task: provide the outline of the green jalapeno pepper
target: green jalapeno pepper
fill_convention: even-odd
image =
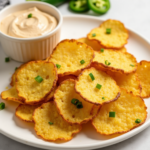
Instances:
[[[102,14],[106,13],[109,9],[110,8],[110,4],[109,0],[88,0],[88,4],[90,9],[97,13]]]
[[[25,0],[28,1],[39,1],[48,3],[54,5],[54,6],[58,6],[66,2],[68,0]]]
[[[84,12],[89,10],[89,9],[88,5],[87,0],[71,0],[69,3],[69,7],[72,11],[79,12]]]

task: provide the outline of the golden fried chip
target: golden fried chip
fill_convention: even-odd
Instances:
[[[47,102],[49,103],[44,103],[41,107],[37,108],[34,113],[33,118],[35,124],[35,128],[36,134],[42,138],[43,139],[49,141],[55,141],[59,140],[63,141],[67,141],[72,139],[74,134],[80,132],[81,128],[81,126],[76,124],[72,124],[72,125],[66,122],[61,116],[58,112],[58,111],[54,103],[55,102]]]
[[[20,71],[22,67],[23,68],[26,63],[23,64],[19,67],[16,69],[11,78],[11,82],[10,85],[13,86],[15,85],[16,77],[16,76],[19,71],[19,69]]]
[[[125,47],[122,48],[117,50],[119,50],[123,52],[127,52],[127,51]]]
[[[111,49],[104,49],[104,52],[100,52],[99,50],[99,52],[95,51],[94,54],[95,52],[95,58],[94,58],[92,63],[93,63],[92,65],[97,68],[104,70],[109,70],[114,72],[127,73],[125,74],[131,73],[136,71],[137,67],[137,62],[135,57],[129,53],[125,52],[117,51],[115,51]]]
[[[138,62],[137,73],[142,87],[141,97],[146,98],[150,97],[150,61],[146,61],[145,60],[141,61],[139,64]]]
[[[110,102],[118,99],[120,95],[120,89],[118,85],[117,85],[115,80],[108,75],[106,73],[99,70],[97,70],[94,68],[88,68],[90,69],[85,69],[79,76],[76,82],[75,88],[76,90],[85,100],[95,104],[99,104],[108,103]]]
[[[42,102],[45,101],[45,98],[51,91],[56,84],[57,80],[57,73],[56,68],[54,64],[50,62],[40,61],[32,61],[28,63],[17,73],[16,80],[16,88],[18,92],[18,96],[24,98],[26,104],[34,104],[34,105]]]
[[[115,101],[108,104],[103,105],[100,110],[97,116],[93,119],[92,123],[95,128],[97,131],[98,132],[105,135],[109,135],[119,133],[125,133],[139,126],[145,122],[147,115],[146,106],[142,98],[137,96],[134,96],[130,93],[126,92],[126,90],[121,89],[121,95],[118,100]]]
[[[92,50],[101,51],[99,50],[103,49],[103,45],[102,47],[99,42],[95,40],[90,40],[87,38],[81,38],[79,39],[78,40],[78,41],[86,44],[89,46],[90,46],[94,49]],[[123,52],[126,52],[127,51],[125,47],[124,47],[120,49],[116,49],[121,51]]]
[[[128,36],[129,38],[128,32],[126,28],[124,26],[120,21],[114,20],[109,19],[109,20],[104,21],[98,28],[94,28],[87,36],[89,40],[94,40],[99,41],[102,46],[106,48],[114,48],[119,49],[123,47],[127,42]]]
[[[1,98],[4,100],[12,101],[20,103],[24,103],[24,99],[19,97],[15,86],[13,86],[13,87],[7,90],[2,92],[1,94]]]
[[[74,86],[75,86],[75,80],[71,79],[68,79],[61,83],[57,90],[56,91],[54,95],[54,100],[61,116],[68,122],[73,123],[82,124],[80,123],[85,123],[90,120],[96,115],[99,108],[99,106],[97,106],[97,109],[95,105],[88,102],[83,99],[80,95],[76,93]],[[81,103],[82,104],[77,106],[73,100],[81,102]],[[94,110],[96,109],[98,110],[93,113],[93,109]]]
[[[19,117],[21,120],[29,122],[33,122],[33,118],[32,117],[34,110],[40,106],[41,105],[32,105],[20,104],[16,109],[16,113],[15,113],[17,117]]]
[[[55,92],[57,88],[57,86],[55,86],[49,95],[45,98],[45,102],[47,102],[53,100],[53,97]]]
[[[102,48],[103,48],[98,41],[90,40],[87,39],[89,38],[82,38],[78,39],[78,41],[84,43],[93,48],[93,50],[97,50],[98,51]]]
[[[142,89],[141,86],[140,81],[138,77],[137,73],[126,74],[122,74],[109,71],[107,71],[107,74],[111,76],[117,83],[118,86],[127,90],[127,92],[131,92],[134,94],[132,95],[140,96],[141,94]]]
[[[49,61],[49,57],[47,57],[45,61]]]
[[[68,75],[66,76],[58,77],[58,84],[62,84],[60,83],[63,82],[63,81],[68,79],[72,79],[76,80],[78,78],[76,76],[72,75]]]
[[[58,70],[57,68],[58,75],[62,75],[62,76],[71,74],[76,75],[77,75],[85,68],[89,67],[92,61],[94,56],[94,52],[93,49],[85,44],[72,39],[73,40],[64,40],[59,43],[54,50],[50,57],[49,61],[53,62],[57,66]]]

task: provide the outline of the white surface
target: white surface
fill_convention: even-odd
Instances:
[[[97,16],[100,18],[107,19],[111,18],[120,20],[128,27],[135,30],[143,36],[147,38],[148,39],[150,39],[150,12],[150,1],[148,0],[142,0],[144,1],[138,0],[111,0],[111,4],[112,4],[110,11],[106,14],[102,16]],[[112,149],[119,150],[128,150],[132,149],[141,150],[148,150],[150,146],[150,128],[149,128],[144,131],[136,136],[128,140],[118,144],[105,148],[102,149],[104,150],[108,150]],[[35,148],[29,147],[11,140],[7,138],[2,135],[0,135],[0,150],[7,150],[11,149],[12,150],[19,150],[21,149],[26,150],[28,149],[33,150],[37,148]],[[59,7],[60,11],[64,14],[74,14],[67,10],[67,4],[66,4]],[[16,3],[24,0],[13,0],[12,3]],[[14,62],[10,64],[8,65],[16,65],[18,64]],[[133,52],[136,52],[137,47],[135,47]],[[4,71],[2,72],[7,72],[7,67]],[[144,57],[142,52],[141,57]],[[10,127],[9,123],[8,125],[7,124],[8,128]],[[148,53],[147,57],[149,57],[150,56]],[[8,81],[7,85],[10,82]],[[4,79],[0,79],[1,81]],[[26,130],[25,127],[24,130]],[[9,71],[8,74],[10,73]]]

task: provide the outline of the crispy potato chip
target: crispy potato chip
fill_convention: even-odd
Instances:
[[[57,86],[55,86],[49,95],[45,98],[45,102],[47,102],[53,100],[54,94],[57,88]]]
[[[72,79],[76,80],[78,78],[76,76],[72,75],[68,75],[66,76],[58,77],[58,84],[62,84],[60,83],[68,79]]]
[[[92,123],[95,128],[97,131],[98,132],[105,135],[108,135],[120,133],[125,133],[139,126],[145,122],[147,115],[146,106],[142,98],[137,96],[134,96],[130,93],[126,92],[126,90],[121,89],[121,95],[118,100],[115,101],[104,105],[101,108],[97,116],[93,119]],[[135,123],[138,122],[135,120],[139,119],[139,123]],[[111,116],[113,117],[108,117]]]
[[[50,57],[49,61],[53,62],[57,66],[58,70],[57,68],[58,75],[62,75],[62,76],[71,74],[76,75],[77,75],[85,68],[89,67],[94,57],[94,53],[93,49],[85,44],[72,39],[73,40],[64,40],[59,43],[54,50]],[[81,63],[82,59],[85,62]]]
[[[88,40],[88,38],[82,38],[78,39],[78,41],[86,44],[89,46],[90,46],[94,49],[93,50],[99,51],[104,47],[102,46],[101,46],[99,42],[94,40]],[[121,50],[119,51],[126,52],[127,51],[125,47],[124,47],[120,49],[115,49],[117,50]]]
[[[16,74],[20,71],[18,70],[22,70],[20,69],[24,67],[26,63],[23,64],[19,67],[16,69],[11,78],[11,82],[10,85],[13,86],[15,85],[16,78]]]
[[[90,69],[85,69],[79,76],[76,82],[75,87],[76,90],[85,100],[95,104],[99,104],[108,103],[110,102],[118,99],[120,95],[120,89],[118,85],[117,85],[115,80],[104,72],[100,71],[101,70],[97,70],[94,68],[88,68]]]
[[[47,57],[45,61],[48,61],[49,63],[49,57]]]
[[[103,48],[98,41],[91,40],[87,40],[89,39],[85,37],[86,38],[82,38],[78,39],[78,41],[84,43],[93,48],[93,50],[97,50],[98,51],[102,48]]]
[[[141,94],[142,89],[141,86],[140,81],[138,77],[137,73],[126,74],[122,74],[109,71],[107,71],[107,74],[111,76],[117,83],[118,86],[127,90],[127,92],[131,92],[134,94],[132,95],[140,96]]]
[[[87,36],[89,40],[92,40],[99,41],[102,46],[106,48],[114,48],[118,49],[122,48],[126,43],[127,45],[127,40],[129,36],[128,33],[127,29],[124,26],[120,21],[114,20],[109,19],[109,20],[104,21],[98,28],[94,28]],[[110,31],[110,32],[108,31],[109,29]]]
[[[43,139],[49,141],[55,141],[59,140],[63,141],[67,141],[72,139],[74,134],[75,134],[81,131],[81,126],[76,124],[70,124],[64,120],[58,112],[58,111],[54,103],[55,102],[47,102],[49,103],[45,103],[40,107],[35,110],[33,117],[34,123],[35,121],[35,128],[36,134],[42,138]]]
[[[119,50],[123,52],[127,52],[127,50],[124,46],[123,48],[117,50]]]
[[[21,120],[29,122],[33,122],[33,118],[32,117],[34,110],[40,106],[41,105],[32,105],[20,104],[16,109],[16,113],[15,113],[17,117],[19,117]]]
[[[150,77],[149,79],[150,75],[150,61],[146,61],[145,60],[141,61],[140,63],[138,63],[137,72],[142,88],[141,97],[146,98],[150,97]]]
[[[76,123],[78,124],[85,123],[90,120],[96,115],[99,108],[101,106],[97,106],[97,108],[95,105],[88,102],[83,99],[80,95],[76,93],[74,86],[75,86],[75,80],[71,79],[68,79],[61,83],[57,90],[56,91],[54,95],[54,100],[61,116],[68,122],[71,123]],[[74,99],[80,100],[78,101],[82,103],[83,108],[77,108],[77,105],[73,104],[72,101]],[[93,113],[93,111],[96,109],[98,110]]]
[[[99,52],[95,51],[94,54],[95,52],[95,58],[94,58],[92,63],[93,63],[92,65],[97,68],[104,70],[104,71],[109,70],[115,72],[125,73],[126,74],[131,73],[136,71],[137,67],[137,62],[135,57],[129,53],[126,52],[116,51],[109,49],[104,49],[104,52],[100,52],[99,50]]]
[[[7,90],[2,92],[1,94],[1,98],[4,100],[12,101],[20,103],[24,103],[24,99],[19,97],[15,86],[13,86],[13,87]]]
[[[56,84],[57,80],[57,73],[56,68],[54,64],[50,62],[40,61],[32,61],[28,63],[17,73],[16,80],[16,88],[18,92],[18,96],[24,98],[26,104],[34,104],[34,105],[45,101],[45,97],[50,94],[53,88]],[[38,78],[37,80],[34,78]]]

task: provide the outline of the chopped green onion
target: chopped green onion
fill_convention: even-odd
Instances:
[[[83,64],[86,62],[83,60],[81,60],[80,63]]]
[[[103,52],[104,52],[104,49],[102,47],[100,51]]]
[[[7,56],[5,59],[5,62],[9,62],[10,60],[9,56],[8,58]]]
[[[95,37],[96,35],[96,33],[94,33],[93,32],[92,37]]]
[[[5,103],[1,102],[0,104],[0,108],[2,111],[5,107]]]
[[[38,75],[39,76],[35,77],[35,80],[39,83],[40,83],[44,80],[43,79],[42,77]]]
[[[109,62],[107,61],[109,60],[105,60],[105,64],[109,66],[111,63]]]
[[[135,122],[136,123],[141,123],[141,120],[140,119],[136,119]]]
[[[71,101],[72,104],[77,105],[77,103],[80,101],[77,99],[73,98]]]
[[[134,67],[136,65],[130,64],[130,66]]]
[[[106,34],[110,34],[111,32],[111,28],[107,28],[106,30]]]
[[[15,72],[18,68],[17,66],[15,69]]]
[[[58,69],[61,68],[61,65],[57,64],[56,65],[56,66]]]
[[[102,85],[98,84],[96,86],[97,89],[101,89]]]
[[[32,18],[32,14],[30,14],[32,13],[28,14],[28,18]]]
[[[89,75],[91,77],[92,81],[96,79],[95,78],[91,72]]]
[[[51,122],[47,122],[51,125],[53,125],[53,123]]]
[[[77,104],[77,107],[78,109],[83,108],[82,102],[79,101]]]
[[[71,101],[72,104],[76,105],[76,106],[78,109],[83,108],[82,102],[81,102],[77,99],[73,98]]]
[[[105,100],[105,97],[102,97],[103,100]]]
[[[109,112],[109,117],[115,117],[115,112]]]

